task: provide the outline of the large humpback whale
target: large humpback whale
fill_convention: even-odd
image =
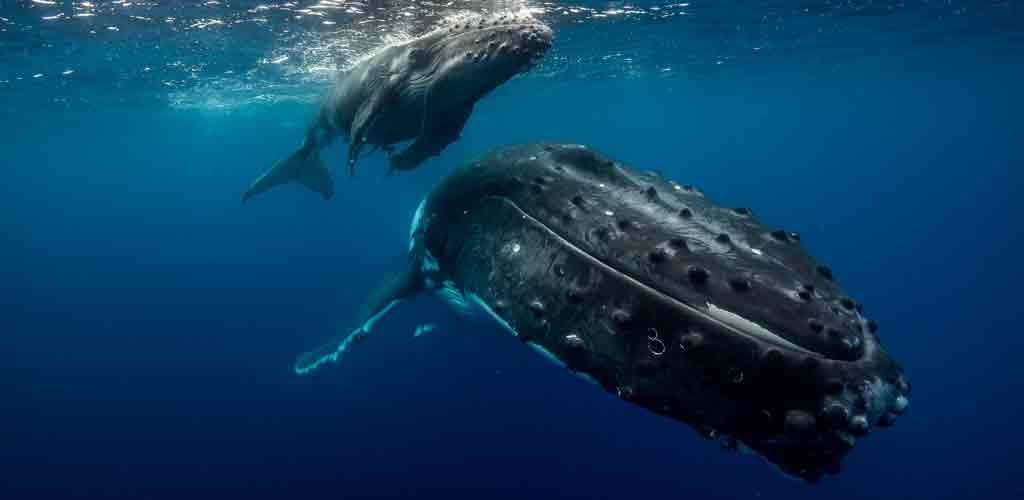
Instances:
[[[530,17],[510,14],[462,17],[408,42],[388,46],[341,75],[324,99],[300,149],[258,178],[243,194],[243,202],[278,185],[297,181],[328,199],[334,194],[333,181],[318,154],[340,136],[348,139],[348,174],[354,174],[355,164],[364,146],[369,145],[391,152],[394,144],[408,140],[415,140],[405,150],[390,157],[390,170],[407,170],[438,154],[458,137],[478,100],[517,74],[534,66],[551,45],[553,34],[548,26]]]
[[[498,149],[456,170],[424,199],[415,214],[410,234],[408,269],[386,284],[353,331],[345,332],[297,360],[294,371],[303,374],[338,358],[355,342],[367,337],[378,321],[414,293],[431,292],[458,311],[488,318],[545,356],[629,402],[689,424],[707,437],[728,436],[723,444],[749,447],[788,473],[811,481],[839,470],[840,459],[874,426],[889,426],[907,409],[910,386],[900,367],[881,346],[874,322],[862,315],[862,306],[843,292],[829,268],[814,261],[801,246],[798,234],[759,223],[749,209],[720,207],[694,188],[629,168],[581,145],[535,144]]]

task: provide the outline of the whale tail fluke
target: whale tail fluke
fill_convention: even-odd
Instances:
[[[280,185],[292,182],[297,182],[318,193],[326,200],[334,196],[334,185],[326,166],[319,156],[319,148],[305,146],[286,159],[279,162],[255,181],[250,186],[243,194],[242,199],[243,204],[253,197]]]

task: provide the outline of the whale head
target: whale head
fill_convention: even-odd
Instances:
[[[544,23],[527,16],[508,14],[462,18],[451,22],[412,42],[406,53],[411,70],[406,91],[412,97],[428,96],[432,105],[439,104],[443,107],[454,107],[472,103],[509,79],[534,67],[552,45],[554,31]]]

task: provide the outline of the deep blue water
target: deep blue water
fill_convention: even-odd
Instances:
[[[1022,10],[1015,2],[871,3],[766,2],[760,5],[639,3],[617,18],[558,14],[559,3],[543,4],[559,36],[554,53],[533,74],[514,80],[480,102],[460,141],[413,173],[384,177],[384,158],[368,157],[352,180],[342,174],[343,145],[328,151],[339,192],[327,203],[295,186],[240,205],[239,194],[253,177],[296,147],[327,77],[313,72],[267,70],[258,60],[288,53],[370,14],[341,14],[333,28],[276,14],[265,31],[167,30],[165,6],[152,5],[155,29],[126,27],[101,41],[79,22],[103,23],[117,7],[100,1],[96,18],[43,21],[56,8],[83,11],[78,2],[37,3],[0,1],[0,138],[3,180],[0,184],[0,498],[380,498],[442,496],[450,498],[1020,498],[1022,338],[1020,324],[1024,127]],[[495,146],[537,140],[586,143],[618,160],[698,186],[723,205],[752,207],[760,220],[802,232],[802,240],[879,323],[882,341],[915,382],[909,411],[893,428],[875,430],[852,450],[841,474],[813,486],[787,479],[757,456],[728,453],[681,424],[652,415],[581,383],[495,329],[468,327],[429,299],[418,300],[382,322],[376,335],[342,362],[304,378],[290,373],[292,359],[343,326],[380,278],[403,263],[409,220],[420,198],[452,167]],[[256,3],[217,6],[221,19],[245,18]],[[171,15],[206,19],[205,6],[180,4]],[[775,28],[741,29],[771,15],[786,17]],[[439,322],[432,334],[412,339],[416,324]],[[624,4],[588,3],[595,13],[621,9]],[[175,61],[203,65],[183,78]],[[684,16],[658,17],[672,8],[694,11]]]

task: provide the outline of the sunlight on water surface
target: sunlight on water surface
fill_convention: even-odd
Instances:
[[[551,24],[558,31],[554,50],[527,78],[591,79],[606,78],[685,78],[793,64],[839,64],[884,53],[987,39],[1011,58],[1021,53],[1024,10],[1013,1],[785,1],[750,2],[698,0],[694,1],[586,2],[471,0],[427,1],[394,0],[240,1],[136,1],[6,0],[0,13],[0,110],[10,113],[25,105],[77,106],[152,103],[182,108],[230,109],[261,103],[314,101],[337,72],[384,45],[422,34],[451,16],[502,11],[527,12]],[[9,99],[16,94],[29,99]]]

